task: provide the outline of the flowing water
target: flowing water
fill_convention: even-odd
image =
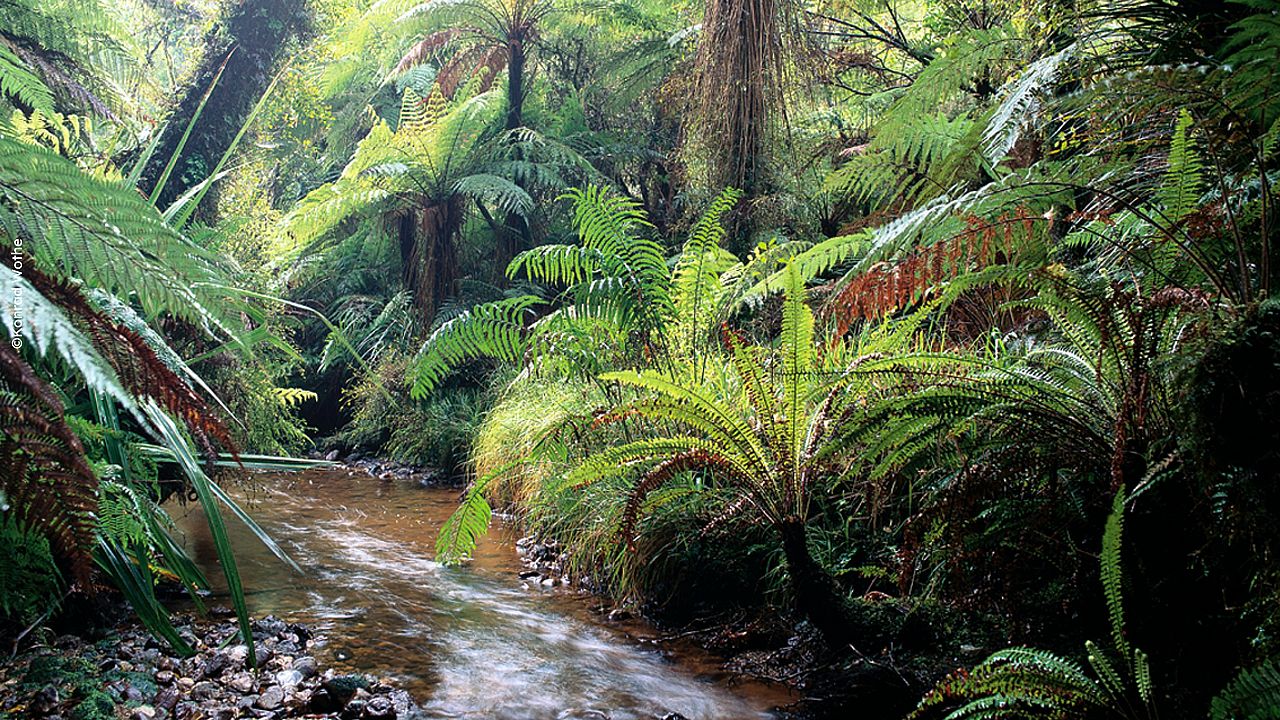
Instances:
[[[591,599],[568,589],[529,585],[519,580],[513,533],[496,521],[468,567],[446,568],[432,560],[436,534],[457,503],[457,491],[423,488],[404,480],[387,481],[343,469],[258,477],[256,490],[241,495],[252,515],[307,572],[301,576],[284,567],[233,520],[228,520],[253,615],[271,614],[312,624],[327,636],[327,644],[316,651],[323,663],[343,669],[396,677],[421,702],[429,717],[528,720],[590,718],[657,718],[673,711],[693,720],[769,718],[771,708],[790,700],[783,690],[724,677],[714,659],[687,645],[663,643],[663,652],[638,641],[659,633],[641,623],[606,624],[590,611]],[[188,549],[215,582],[219,573],[209,537],[197,510],[174,510],[187,534]]]

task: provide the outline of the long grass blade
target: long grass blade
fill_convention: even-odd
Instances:
[[[171,451],[194,488],[206,518],[217,556],[226,580],[233,607],[237,615],[241,636],[248,649],[248,662],[251,667],[256,667],[256,655],[250,618],[237,563],[211,481],[204,473],[186,441],[171,418],[151,401],[147,401],[142,407],[153,427]]]

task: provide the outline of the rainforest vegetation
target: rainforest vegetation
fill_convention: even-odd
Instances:
[[[573,586],[673,633],[700,632],[726,658],[749,649],[795,669],[769,676],[800,690],[790,718],[1280,718],[1280,303],[1280,1],[1266,0],[0,0],[0,508],[0,637],[15,656],[96,624],[117,604],[179,657],[196,651],[169,613],[222,586],[253,668],[255,615],[237,566],[242,528],[279,557],[281,572],[305,573],[255,520],[241,488],[283,483],[288,471],[375,459],[420,469],[459,500],[433,542],[437,560],[464,569],[496,519],[558,549]],[[187,503],[208,527],[220,579],[196,562],[172,516]],[[138,703],[113,695],[77,705],[73,717],[125,716]],[[35,704],[0,706],[3,717],[40,716]]]

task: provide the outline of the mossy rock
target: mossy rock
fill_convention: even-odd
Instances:
[[[356,674],[349,675],[338,675],[321,683],[333,699],[343,705],[359,689],[368,689],[369,683],[363,676]]]

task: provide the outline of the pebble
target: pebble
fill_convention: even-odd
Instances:
[[[293,660],[292,669],[298,672],[305,678],[310,678],[316,676],[318,672],[318,668],[316,658],[309,656],[303,656]]]
[[[303,681],[304,677],[298,670],[294,669],[292,670],[283,670],[275,674],[275,680],[278,685],[282,687],[289,688],[295,687]]]
[[[247,694],[253,692],[256,688],[257,684],[252,674],[245,672],[239,672],[230,677],[226,682],[227,687],[242,694]]]
[[[385,696],[376,696],[369,699],[364,706],[363,717],[366,720],[395,720],[397,716],[396,710],[393,701],[389,698]]]
[[[265,710],[274,710],[278,708],[283,704],[284,696],[283,690],[277,686],[273,686],[263,691],[256,700],[256,706]]]
[[[173,650],[137,628],[120,629],[110,642],[91,644],[74,636],[62,636],[54,642],[59,656],[84,658],[97,674],[96,681],[111,694],[118,707],[114,715],[122,720],[271,720],[301,716],[329,720],[395,720],[417,716],[421,712],[408,694],[373,676],[335,673],[331,668],[322,672],[316,657],[304,653],[314,637],[310,628],[268,616],[253,622],[258,669],[248,668],[248,645],[234,644],[239,635],[235,623],[227,621],[193,621],[174,618],[177,631],[197,653],[183,660],[172,655]],[[25,717],[32,710],[43,720],[59,720],[77,716],[74,705],[82,699],[51,684],[20,696],[17,683],[0,678],[0,717]],[[16,674],[35,657],[53,650],[36,650],[6,666]],[[137,679],[132,673],[154,679],[154,683]]]

